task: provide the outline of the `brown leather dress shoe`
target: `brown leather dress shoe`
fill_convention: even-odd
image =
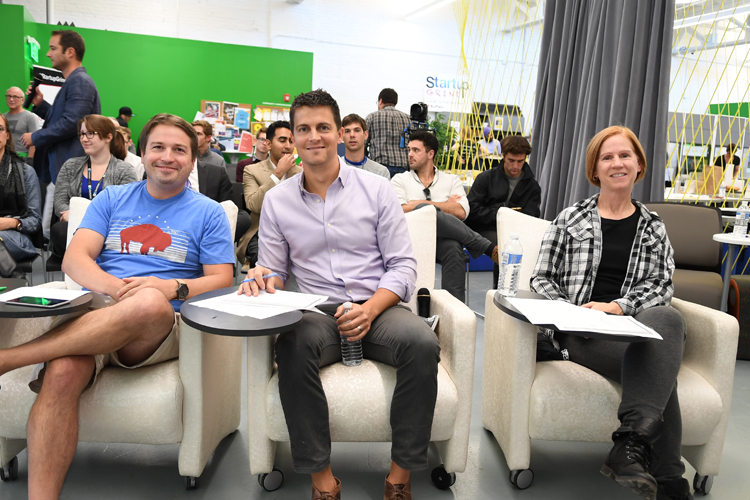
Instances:
[[[312,500],[340,500],[341,494],[341,483],[339,479],[334,477],[336,484],[335,488],[329,492],[322,492],[316,489],[316,488],[313,484],[312,488]]]
[[[410,480],[405,484],[392,484],[388,481],[388,475],[385,480],[385,487],[384,500],[412,500]]]

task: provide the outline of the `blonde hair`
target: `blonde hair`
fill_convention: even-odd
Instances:
[[[641,167],[641,171],[637,174],[635,182],[640,181],[645,175],[647,164],[644,151],[638,139],[635,135],[629,128],[622,126],[611,126],[604,129],[595,135],[588,144],[586,152],[586,176],[589,182],[597,187],[601,187],[600,180],[595,175],[596,166],[602,145],[608,139],[616,135],[621,135],[628,139],[631,143],[632,147]]]

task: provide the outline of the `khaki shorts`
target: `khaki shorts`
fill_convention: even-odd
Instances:
[[[127,366],[120,361],[116,352],[98,355],[94,355],[95,365],[95,371],[86,389],[90,388],[94,384],[99,373],[105,366],[113,365],[128,369],[134,369],[155,364],[177,358],[179,353],[179,328],[178,313],[175,312],[174,322],[170,332],[153,354],[143,361],[135,365]],[[33,392],[38,393],[41,388],[46,368],[46,363],[40,363],[35,367],[30,378],[29,387]],[[52,320],[48,331],[86,313],[101,308],[99,307],[92,307],[87,310],[58,316]],[[105,300],[106,305],[111,304],[111,299],[107,296]]]

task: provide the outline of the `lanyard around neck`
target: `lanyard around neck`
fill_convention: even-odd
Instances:
[[[101,190],[107,171],[106,167],[104,174],[99,181],[95,189],[92,192],[92,185],[91,181],[92,173],[92,164],[91,159],[89,156],[87,161],[88,171],[87,185],[88,187],[88,194],[89,200],[92,200]]]

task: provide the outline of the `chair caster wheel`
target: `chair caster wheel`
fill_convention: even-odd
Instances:
[[[456,478],[456,474],[453,472],[449,473],[445,470],[444,465],[441,464],[440,466],[433,469],[431,473],[431,479],[433,483],[438,489],[445,490],[449,489],[453,485],[455,484]]]
[[[197,489],[198,487],[198,479],[197,477],[189,476],[185,476],[184,478],[185,484],[185,488],[188,490]]]
[[[693,480],[693,487],[696,493],[700,493],[706,496],[710,491],[713,484],[713,476],[702,476],[696,473]]]
[[[18,479],[18,458],[14,457],[8,464],[0,469],[0,479],[4,482],[12,481]]]
[[[258,474],[258,482],[266,491],[271,492],[277,490],[283,484],[284,476],[281,470],[274,468],[271,473]]]
[[[511,483],[519,489],[522,490],[526,489],[531,486],[534,476],[532,469],[522,469],[520,470],[511,470],[509,475],[509,479]]]

